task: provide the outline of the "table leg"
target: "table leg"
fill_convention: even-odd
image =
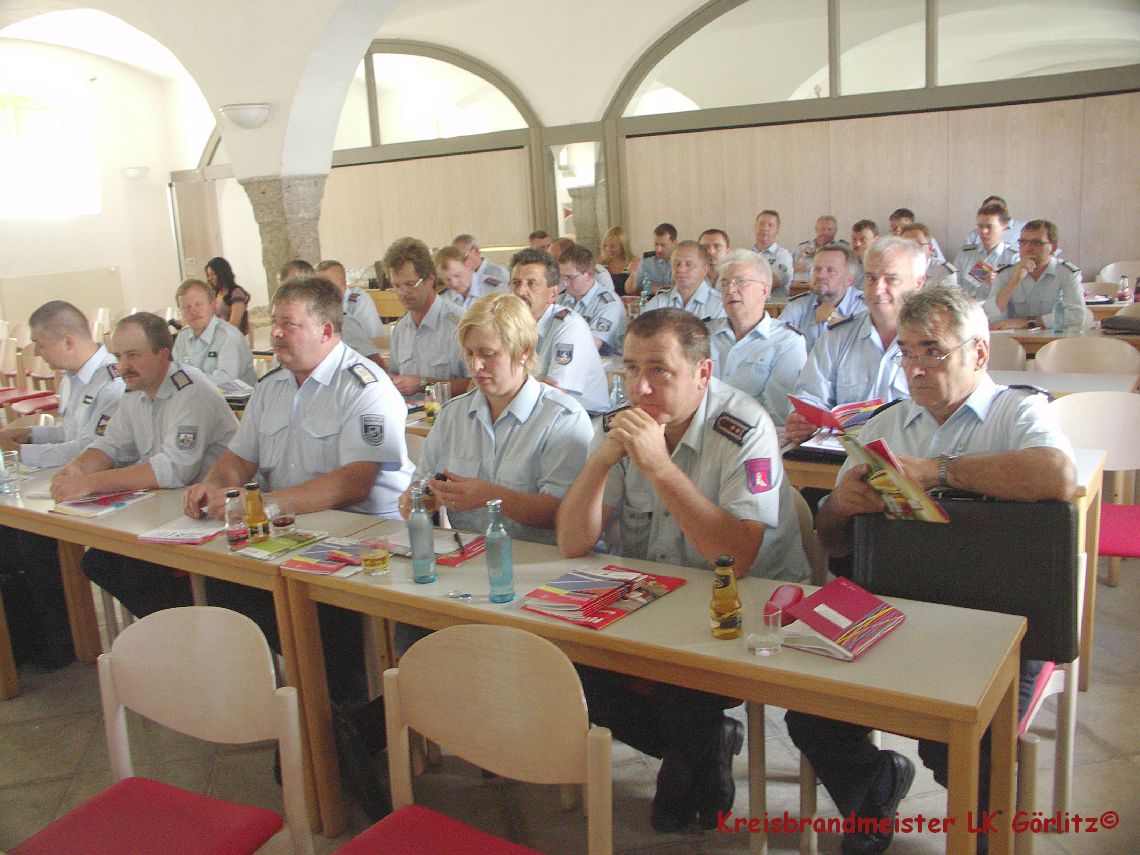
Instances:
[[[288,578],[285,582],[295,667],[294,680],[301,697],[302,726],[306,735],[307,751],[322,831],[326,837],[337,837],[347,827],[347,817],[340,781],[340,773],[331,719],[331,711],[316,603],[307,596],[307,585]],[[282,632],[283,650],[286,643]]]
[[[1087,691],[1089,687],[1093,654],[1095,603],[1096,599],[1098,575],[1099,533],[1103,491],[1100,479],[1090,490],[1091,494],[1085,509],[1085,524],[1083,530],[1078,530],[1078,539],[1083,541],[1083,552],[1087,556],[1084,595],[1080,633],[1080,656],[1079,687],[1081,691]],[[1082,549],[1079,541],[1078,549]]]
[[[746,705],[747,732],[749,759],[749,819],[763,819],[766,807],[765,704],[748,701]],[[749,845],[751,855],[766,855],[767,849],[766,834],[762,827],[754,832],[749,832]]]
[[[14,653],[11,643],[9,628],[7,623],[2,594],[0,594],[0,700],[7,700],[19,694],[19,683],[17,671],[14,659]]]
[[[976,851],[976,837],[970,830],[971,821],[977,823],[979,752],[980,733],[977,726],[956,722],[951,725],[949,737],[948,788],[948,816],[954,820],[947,838],[947,855],[973,855]]]
[[[102,653],[91,583],[83,572],[80,564],[84,551],[84,545],[62,541],[58,542],[59,564],[73,642],[77,659],[82,662],[92,662]]]
[[[996,855],[1009,855],[1013,852],[1012,820],[1015,808],[1014,784],[1016,772],[1018,671],[1013,667],[1009,684],[995,713],[991,726],[990,812],[999,817],[996,833],[990,835],[990,852]]]

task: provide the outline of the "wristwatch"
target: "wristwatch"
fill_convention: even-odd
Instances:
[[[937,487],[950,488],[949,471],[951,461],[956,458],[954,455],[938,455],[938,476]]]

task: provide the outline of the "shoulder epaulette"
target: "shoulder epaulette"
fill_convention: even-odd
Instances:
[[[1015,265],[1011,262],[1010,264],[1000,265],[995,271],[995,273],[999,273]]]
[[[360,382],[361,386],[367,386],[376,382],[378,378],[362,363],[356,363],[348,368],[349,372]]]
[[[1047,390],[1039,386],[1031,384],[1011,384],[1006,388],[1013,390],[1025,391],[1031,394],[1042,394],[1051,402],[1054,396]]]
[[[121,375],[117,362],[113,362],[106,365],[106,370],[108,371],[109,375],[112,380],[119,379]]]
[[[603,290],[600,292],[599,299],[604,303],[608,303],[617,300],[616,294],[608,290]]]
[[[655,256],[655,250],[651,250],[643,253],[642,258],[644,259],[648,259]]]
[[[1064,267],[1075,273],[1080,273],[1081,269],[1070,261],[1064,259],[1061,263],[1063,267]]]
[[[784,322],[784,326],[793,332],[802,336],[805,334],[795,325],[788,322]]]
[[[561,321],[566,319],[571,313],[570,309],[565,308],[553,314],[555,318]]]
[[[977,250],[979,245],[975,243],[971,244],[965,244],[961,247],[961,251],[972,251]]]
[[[829,326],[829,329],[836,329],[841,327],[855,320],[857,316],[853,315],[843,319],[839,321],[833,325]]]
[[[497,287],[502,284],[500,279],[493,277],[489,276],[485,276],[483,281],[489,285],[493,287]]]
[[[175,386],[176,390],[180,391],[194,382],[184,371],[180,369],[171,375],[171,383]]]
[[[885,411],[906,399],[899,398],[882,405],[873,411],[868,418],[869,419],[874,417]]]
[[[726,438],[738,446],[742,446],[745,438],[754,427],[746,422],[730,414],[726,411],[722,411],[716,418],[713,427],[714,432]]]
[[[954,265],[948,261],[943,263],[947,271],[952,274],[956,274],[958,272],[958,268]]]
[[[258,383],[265,381],[265,380],[283,370],[283,365],[278,365],[278,366],[269,371],[258,379]]]
[[[813,293],[810,291],[806,291],[791,297],[786,302],[789,303],[802,299],[811,295]]]
[[[357,302],[360,297],[360,291],[354,291],[349,294],[348,298],[349,302]]]

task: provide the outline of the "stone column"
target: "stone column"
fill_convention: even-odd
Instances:
[[[573,202],[574,230],[576,243],[588,247],[596,253],[599,249],[600,239],[596,207],[598,197],[596,185],[589,185],[580,187],[569,188],[569,194]]]
[[[248,178],[240,181],[250,199],[262,242],[262,258],[266,273],[270,298],[277,288],[277,272],[282,265],[294,258],[304,259],[315,266],[321,258],[318,225],[326,175],[306,175],[302,176],[272,176]]]

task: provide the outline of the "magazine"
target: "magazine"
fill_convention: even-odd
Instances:
[[[303,552],[286,560],[281,566],[284,569],[291,569],[323,574],[347,576],[359,571],[361,564],[361,545],[358,540],[343,538],[330,538],[313,544]]]
[[[621,593],[607,605],[601,605],[587,614],[579,610],[563,609],[548,607],[545,595],[535,593],[553,586],[568,573],[549,584],[527,594],[523,609],[563,620],[581,626],[593,629],[600,629],[667,594],[685,583],[685,579],[649,573],[640,573],[608,564],[602,571],[630,574],[643,577],[638,585]]]
[[[784,646],[847,661],[854,660],[905,621],[905,615],[899,610],[847,579],[840,577],[791,606],[785,611],[797,620],[788,626],[783,639]]]
[[[882,495],[887,506],[885,514],[889,519],[910,520],[938,523],[949,523],[949,517],[945,510],[927,494],[921,485],[907,474],[902,464],[898,461],[882,439],[877,439],[864,444],[851,435],[843,434],[839,437],[847,451],[849,459],[857,464],[867,464],[871,471],[865,480]]]
[[[297,530],[291,533],[272,536],[265,541],[257,542],[244,541],[234,546],[233,551],[241,555],[259,560],[268,560],[325,538],[329,533],[325,531],[307,531]]]
[[[790,394],[789,398],[795,411],[813,425],[832,430],[844,431],[860,425],[867,421],[875,410],[884,404],[883,400],[879,398],[839,405],[829,410]]]
[[[139,490],[137,491],[124,491],[102,494],[94,494],[75,499],[56,503],[50,511],[57,513],[87,518],[95,518],[153,498],[156,494],[150,491]]]
[[[139,540],[156,543],[181,544],[201,544],[211,539],[226,528],[224,523],[209,518],[195,519],[184,515],[164,525],[140,534]]]

